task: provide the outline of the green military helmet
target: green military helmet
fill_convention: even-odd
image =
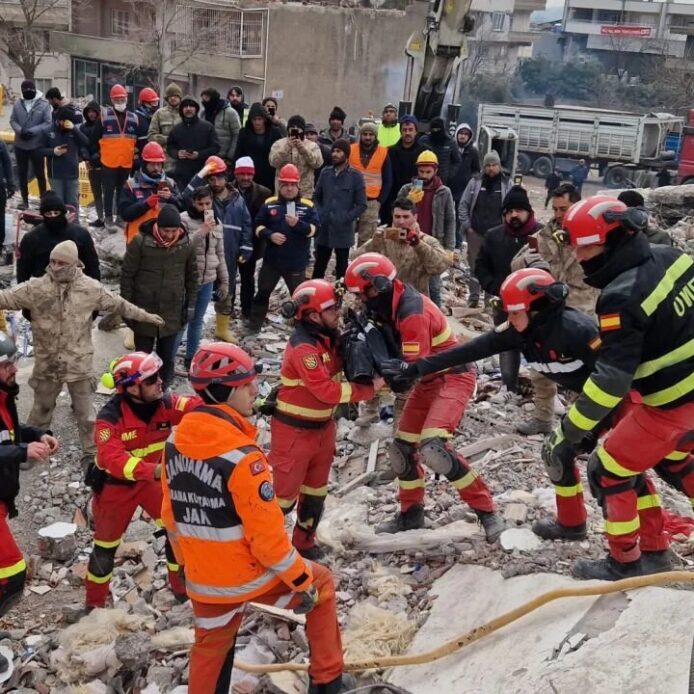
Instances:
[[[4,332],[0,331],[0,363],[7,362],[5,361],[15,362],[18,358],[17,348],[13,340]]]

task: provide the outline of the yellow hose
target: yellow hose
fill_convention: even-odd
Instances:
[[[589,585],[582,588],[571,587],[548,591],[484,624],[460,635],[432,650],[417,654],[385,657],[371,660],[345,662],[344,671],[360,671],[422,664],[432,662],[445,657],[473,643],[530,613],[548,603],[561,598],[598,596],[623,591],[627,591],[650,586],[672,583],[694,583],[694,572],[684,571],[671,571],[661,573],[624,579],[608,583],[602,582],[598,585]],[[255,673],[267,673],[285,671],[306,671],[309,666],[305,663],[280,663],[261,665],[254,665],[235,660],[234,666],[246,672]]]

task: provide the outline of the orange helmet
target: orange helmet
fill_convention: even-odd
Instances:
[[[128,98],[128,93],[126,88],[119,84],[114,84],[110,91],[110,99],[112,100],[120,98]]]
[[[550,273],[545,270],[537,268],[526,268],[511,273],[504,281],[501,286],[500,293],[504,311],[515,311],[522,310],[529,311],[533,302],[543,297],[545,288],[555,284],[555,280]]]
[[[279,182],[284,183],[294,183],[298,184],[300,181],[300,174],[298,168],[294,164],[288,163],[290,164],[286,164],[280,169],[278,178]]]
[[[195,391],[201,391],[212,385],[224,385],[230,387],[236,387],[251,382],[260,371],[250,356],[240,347],[231,343],[217,342],[203,345],[198,350],[193,358],[189,373],[189,379]]]
[[[369,286],[373,286],[380,291],[387,291],[396,277],[397,271],[391,260],[378,253],[370,252],[361,255],[354,259],[348,266],[345,273],[344,282],[347,290],[354,293],[363,293]]]
[[[315,279],[302,282],[295,290],[292,297],[293,318],[300,319],[310,312],[315,311],[319,313],[331,307],[339,305],[340,301],[337,295],[333,284],[323,279]]]
[[[159,104],[159,97],[155,90],[149,87],[145,87],[139,92],[138,99],[139,103],[152,103]]]
[[[227,164],[220,156],[212,155],[205,160],[205,166],[209,166],[213,168],[211,168],[210,174],[214,175],[223,173],[227,171]]]
[[[613,197],[605,195],[596,195],[574,203],[565,214],[561,227],[567,232],[570,245],[574,247],[595,244],[605,244],[609,233],[621,226],[622,215],[627,209],[626,205]]]
[[[134,352],[116,359],[111,362],[109,373],[104,374],[101,380],[106,387],[115,388],[121,393],[130,386],[139,384],[151,377],[157,375],[162,367],[163,363],[159,356],[155,353]]]
[[[144,147],[142,151],[142,159],[146,162],[153,162],[164,163],[166,159],[164,151],[160,144],[153,142],[148,142]]]

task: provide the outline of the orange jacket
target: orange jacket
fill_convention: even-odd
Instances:
[[[388,152],[387,148],[381,145],[377,145],[374,152],[365,169],[361,161],[359,142],[350,145],[350,151],[349,164],[354,168],[363,174],[366,187],[366,191],[367,199],[375,199],[380,196],[383,182],[382,171]]]
[[[110,168],[124,168],[131,169],[133,164],[138,132],[138,116],[130,111],[126,112],[124,123],[122,130],[113,107],[105,107],[101,115],[103,132],[99,143],[101,164]]]
[[[292,547],[284,527],[284,517],[275,497],[270,469],[263,451],[256,443],[257,429],[228,405],[207,406],[203,405],[185,417],[166,443],[162,476],[164,495],[162,517],[179,564],[185,565],[187,594],[193,599],[205,603],[240,603],[252,600],[283,582],[293,591],[305,591],[312,583],[311,568]]]
[[[291,419],[308,422],[326,422],[331,419],[335,406],[341,403],[348,403],[371,399],[375,393],[372,386],[339,381],[342,365],[337,349],[330,345],[329,337],[311,330],[303,323],[299,322],[291,336],[284,353],[280,374],[281,378],[281,386],[278,393],[276,409],[285,421]]]

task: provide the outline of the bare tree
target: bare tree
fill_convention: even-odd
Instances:
[[[472,78],[483,72],[499,72],[504,71],[498,67],[501,45],[492,39],[499,33],[492,30],[491,23],[484,13],[478,13],[476,20],[476,29],[468,40],[468,55],[461,66],[461,76]]]

